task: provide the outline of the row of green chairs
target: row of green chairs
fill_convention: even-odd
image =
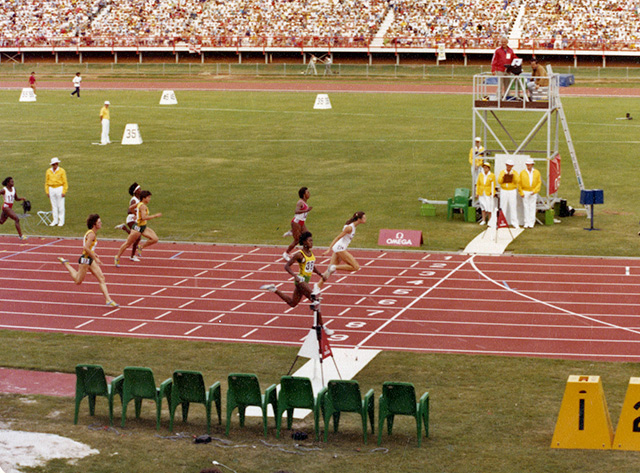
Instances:
[[[267,420],[268,406],[271,405],[275,414],[276,436],[280,437],[283,413],[287,412],[287,428],[292,429],[294,408],[310,409],[313,413],[315,437],[320,438],[319,426],[321,415],[324,421],[324,441],[327,441],[331,418],[334,424],[334,433],[338,431],[340,416],[344,411],[361,415],[364,442],[367,443],[367,419],[374,433],[374,393],[372,388],[362,397],[358,382],[354,380],[332,380],[315,397],[310,379],[302,377],[282,376],[280,392],[276,395],[276,387],[273,383],[262,394],[257,376],[253,374],[233,373],[228,376],[228,386],[226,408],[226,433],[228,437],[233,411],[238,410],[240,426],[244,427],[246,407],[255,406],[261,409],[265,438],[267,434]],[[108,397],[110,423],[113,424],[113,400],[117,394],[122,398],[122,424],[124,428],[128,403],[134,399],[136,418],[140,417],[142,399],[150,399],[156,402],[156,426],[159,430],[162,398],[166,398],[169,406],[170,418],[169,430],[173,432],[173,424],[176,407],[181,404],[183,421],[187,421],[190,402],[205,404],[207,421],[207,432],[210,433],[211,408],[215,401],[219,425],[221,421],[221,396],[220,383],[216,382],[206,391],[202,373],[182,370],[175,371],[172,377],[156,387],[152,372],[149,368],[125,367],[124,374],[115,378],[108,384],[102,368],[98,365],[77,365],[76,401],[74,423],[77,423],[80,403],[85,396],[89,398],[90,415],[94,416],[96,396]],[[379,404],[378,444],[381,444],[383,427],[386,420],[388,432],[391,436],[395,415],[407,415],[415,417],[419,447],[421,442],[421,430],[424,423],[425,434],[428,438],[429,398],[427,392],[417,401],[414,387],[411,383],[385,382]]]

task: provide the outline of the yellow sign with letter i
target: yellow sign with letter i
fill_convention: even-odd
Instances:
[[[551,445],[552,448],[580,449],[611,449],[613,440],[613,431],[601,381],[600,376],[582,376],[570,375],[567,382]]]
[[[640,378],[636,377],[631,377],[617,426],[613,447],[615,449],[640,451]]]

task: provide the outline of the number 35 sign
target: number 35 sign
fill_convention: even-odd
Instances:
[[[551,445],[552,448],[640,450],[640,378],[630,378],[628,387],[616,431],[614,435],[601,381],[599,376],[580,376],[572,375],[568,378]]]

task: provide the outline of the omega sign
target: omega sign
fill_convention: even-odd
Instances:
[[[383,246],[402,246],[417,247],[421,246],[423,240],[421,231],[413,230],[402,230],[382,229],[379,234],[378,245]]]

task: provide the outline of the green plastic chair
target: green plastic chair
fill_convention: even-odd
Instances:
[[[195,371],[177,370],[173,372],[172,381],[172,386],[168,398],[170,417],[169,430],[173,432],[173,426],[175,411],[178,405],[182,405],[182,418],[183,422],[187,422],[189,408],[191,403],[196,403],[203,404],[206,410],[207,432],[210,435],[211,415],[211,411],[212,403],[215,401],[219,422],[221,425],[221,395],[220,382],[214,383],[206,392],[204,380],[202,373]]]
[[[448,199],[447,204],[447,219],[450,220],[453,218],[453,209],[462,209],[463,219],[466,219],[467,211],[469,204],[470,194],[470,190],[466,188],[457,188],[454,193],[454,197]]]
[[[243,427],[245,422],[245,410],[247,406],[256,406],[261,408],[263,420],[264,436],[267,437],[267,408],[270,403],[275,414],[277,411],[277,401],[276,386],[274,383],[266,389],[264,394],[261,394],[260,388],[257,376],[254,374],[230,373],[228,377],[228,384],[226,414],[226,435],[229,436],[231,414],[237,407],[240,419],[240,426]]]
[[[124,374],[122,405],[122,420],[121,424],[124,429],[125,423],[127,407],[131,400],[135,400],[135,413],[136,419],[140,417],[141,411],[142,399],[148,399],[154,401],[156,405],[156,427],[158,431],[160,427],[161,410],[162,398],[167,397],[172,385],[172,379],[165,380],[158,389],[156,386],[153,374],[151,369],[142,367],[125,367]]]
[[[309,378],[304,377],[282,376],[280,384],[281,388],[278,394],[276,420],[276,437],[280,438],[280,433],[283,413],[287,411],[287,430],[292,428],[294,408],[302,408],[312,410],[314,418],[314,426],[316,441],[319,437],[319,416],[320,412],[318,400],[313,393],[312,384]]]
[[[374,432],[374,392],[372,388],[367,392],[363,400],[358,382],[354,380],[331,380],[328,384],[327,388],[323,389],[319,395],[320,401],[322,408],[325,428],[324,433],[324,441],[327,441],[329,426],[331,417],[333,417],[334,425],[334,432],[338,431],[340,415],[343,412],[350,412],[359,413],[362,419],[363,438],[366,445],[367,441],[367,415],[371,426],[372,435]]]
[[[416,402],[416,395],[414,386],[410,383],[396,382],[384,382],[383,387],[382,394],[379,399],[379,416],[378,445],[380,445],[382,440],[382,434],[385,420],[387,421],[388,435],[392,434],[393,423],[395,415],[400,415],[411,416],[415,418],[417,427],[417,436],[418,448],[421,444],[421,429],[423,422],[425,429],[425,436],[429,437],[429,393],[424,393],[418,402]]]
[[[113,426],[113,403],[115,395],[119,395],[122,401],[122,392],[123,376],[121,375],[115,378],[108,384],[102,365],[80,364],[75,367],[76,375],[76,386],[75,403],[74,424],[78,423],[79,408],[82,400],[87,396],[89,403],[89,412],[91,416],[95,416],[95,402],[97,396],[102,396],[107,398],[109,411],[109,423]]]

